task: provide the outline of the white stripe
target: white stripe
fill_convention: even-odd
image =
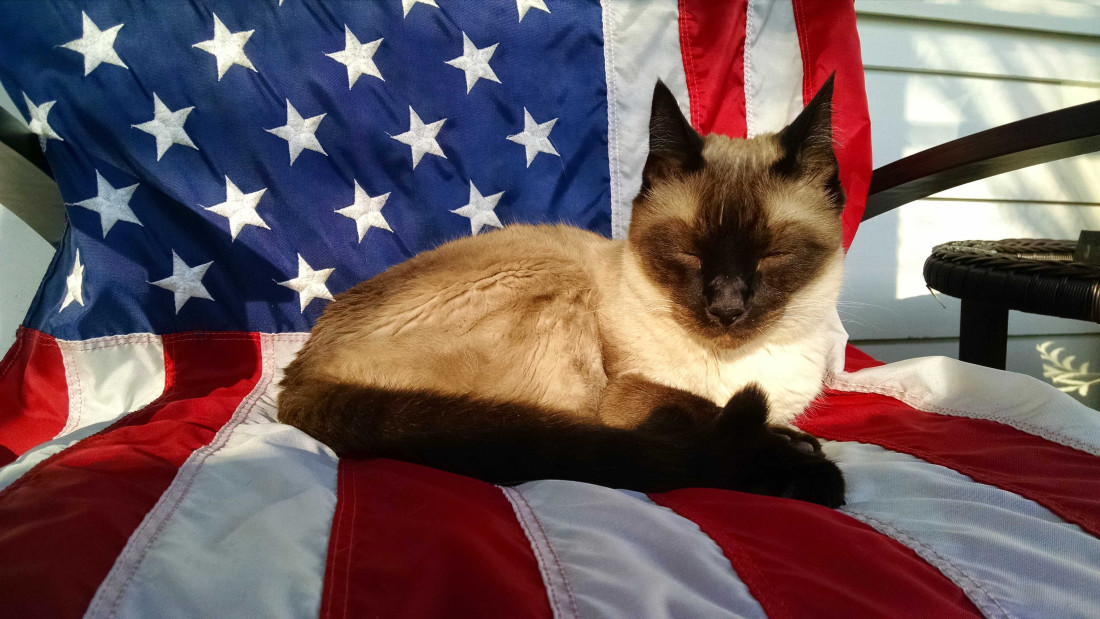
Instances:
[[[165,386],[164,350],[161,337],[153,334],[143,333],[78,341],[57,340],[64,361],[69,399],[69,413],[67,423],[57,435],[59,437],[84,426],[117,419],[126,413],[143,408],[162,394]]]
[[[827,377],[827,386],[841,391],[882,394],[895,398],[918,410],[955,416],[991,420],[1094,455],[1100,455],[1100,415],[1052,386],[1032,377],[979,366],[944,357],[929,357],[903,361],[852,373],[841,372]]]
[[[746,32],[744,56],[744,71],[747,135],[751,137],[766,132],[777,132],[794,119],[803,108],[802,88],[804,75],[801,52],[791,0],[749,0],[746,10]]]
[[[274,372],[270,387],[261,395],[259,405],[259,413],[265,415],[268,420],[273,422],[277,421],[277,399],[281,388],[279,384],[283,376],[284,369],[295,357],[300,348],[307,342],[311,333],[303,332],[301,333],[284,333],[272,335],[273,339],[273,354]]]
[[[152,334],[135,334],[82,341],[59,341],[69,381],[70,406],[69,419],[65,430],[52,440],[39,444],[5,467],[0,467],[0,491],[5,488],[49,457],[102,430],[125,414],[145,407],[162,394],[165,382],[163,347],[160,337]],[[271,388],[262,394],[260,404],[274,422],[278,382],[285,367],[308,338],[308,333],[273,334],[275,371]],[[81,387],[73,388],[74,381],[79,381]]]
[[[74,351],[69,347],[60,346],[61,342],[57,341],[62,358],[62,362],[65,372],[65,384],[67,392],[68,409],[66,418],[66,422],[54,438],[62,437],[73,430],[79,428],[84,406],[80,372],[77,370],[78,364],[74,357]]]
[[[630,0],[602,0],[605,62],[608,115],[608,148],[612,218],[612,237],[618,239],[625,238],[629,227],[631,205],[641,186],[641,175],[648,152],[648,127],[652,92],[657,79],[662,79],[676,97],[685,115],[689,115],[689,99],[680,46],[678,4],[676,0],[657,0],[641,3]]]
[[[540,481],[521,485],[517,488],[530,506],[560,563],[581,615],[592,617],[765,617],[763,610],[734,572],[719,546],[692,522],[650,501],[643,495],[575,482],[559,481]]]
[[[553,615],[557,619],[580,617],[579,612],[565,575],[564,570],[553,549],[538,518],[522,493],[515,489],[502,487],[501,490],[511,505],[518,521],[532,547],[547,593]]]
[[[129,541],[94,598],[86,616],[316,616],[319,612],[329,534],[336,502],[337,459],[329,449],[295,429],[273,422],[273,398],[265,397],[275,386],[276,367],[302,339],[298,334],[283,336],[261,335],[263,370],[260,381],[208,447],[196,451],[184,464],[172,484]]]
[[[4,467],[0,468],[0,491],[6,488],[40,463],[53,455],[94,434],[109,426],[112,421],[104,421],[98,423],[87,425],[55,439],[40,444],[25,452],[16,460]]]
[[[15,461],[0,469],[0,490],[5,488],[49,457],[98,432],[126,414],[145,407],[163,393],[165,382],[164,352],[161,337],[151,334],[132,334],[79,341],[57,340],[65,369],[69,403],[68,417],[65,425],[55,438],[27,450]]]
[[[988,617],[1054,617],[1093,616],[1100,605],[1100,541],[1030,500],[989,485],[978,483],[953,470],[869,444],[825,441],[823,450],[842,467],[847,485],[845,512],[908,546],[961,587],[980,610]]]

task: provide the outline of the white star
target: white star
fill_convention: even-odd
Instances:
[[[157,158],[158,162],[171,145],[178,144],[191,147],[197,150],[197,146],[192,142],[185,132],[184,127],[187,117],[193,110],[193,106],[184,108],[174,111],[169,110],[154,92],[154,119],[143,123],[131,126],[152,135],[156,138]]]
[[[323,114],[304,119],[287,99],[287,124],[278,128],[264,130],[287,141],[291,166],[303,150],[308,149],[328,156],[314,135],[320,123],[327,114]]]
[[[463,55],[445,62],[447,64],[463,70],[465,74],[468,94],[479,79],[485,79],[500,83],[500,81],[488,63],[499,43],[494,44],[485,48],[478,49],[463,31]]]
[[[538,153],[547,153],[561,157],[547,137],[558,119],[554,118],[544,123],[538,124],[524,107],[524,132],[506,137],[509,140],[525,146],[527,168]]]
[[[349,90],[353,87],[360,75],[367,74],[385,81],[373,60],[373,55],[377,52],[379,45],[383,42],[382,38],[361,45],[357,38],[351,31],[349,27],[345,25],[345,50],[324,54],[327,56],[346,66],[349,85]]]
[[[494,210],[504,191],[490,196],[482,196],[471,180],[470,183],[470,194],[468,204],[450,212],[469,218],[471,227],[471,234],[477,234],[485,224],[499,228],[503,227]]]
[[[220,204],[203,208],[228,219],[231,235],[231,241],[235,239],[245,225],[251,225],[270,230],[269,227],[256,211],[257,205],[267,188],[247,194],[242,193],[234,183],[226,175],[226,200]]]
[[[533,8],[550,13],[550,11],[547,7],[544,0],[516,0],[518,13],[519,13],[519,21],[521,22],[529,9]]]
[[[168,278],[148,283],[174,292],[175,313],[178,314],[183,305],[192,297],[204,299],[214,300],[201,281],[213,261],[193,267],[188,266],[173,250],[172,254],[173,260],[172,275]]]
[[[376,227],[392,232],[392,230],[380,212],[387,200],[390,193],[386,193],[372,198],[359,186],[357,181],[354,181],[354,200],[352,205],[334,211],[355,221],[357,229],[359,242],[361,242],[369,228]]]
[[[422,3],[428,5],[438,8],[438,6],[434,0],[402,0],[402,3],[404,14],[403,16],[406,17],[414,5],[418,3]]]
[[[216,57],[219,81],[230,67],[235,64],[242,66],[251,70],[257,71],[245,53],[243,48],[255,30],[241,31],[232,34],[214,13],[214,38],[194,44],[193,46],[209,53]]]
[[[277,282],[278,284],[297,291],[300,296],[300,308],[303,313],[305,308],[313,299],[318,298],[332,300],[333,298],[326,286],[325,282],[334,269],[332,268],[313,270],[306,262],[302,256],[298,253],[298,277],[282,282]]]
[[[410,105],[409,111],[410,115],[410,128],[407,132],[390,137],[410,146],[412,155],[414,169],[426,152],[446,158],[435,138],[446,118],[425,125]]]
[[[60,141],[65,141],[49,126],[47,118],[50,111],[56,101],[47,101],[38,106],[35,106],[24,91],[24,97],[28,110],[30,118],[29,127],[32,132],[40,136],[40,140],[44,143],[46,139],[56,139]]]
[[[129,69],[113,49],[114,43],[119,31],[125,24],[119,24],[103,31],[98,28],[86,14],[82,11],[83,34],[81,38],[66,43],[60,46],[80,53],[84,56],[85,77],[104,62]]]
[[[97,196],[73,204],[96,212],[100,215],[103,238],[118,221],[124,221],[142,225],[130,207],[128,203],[139,184],[119,189],[112,187],[100,174],[97,169],[96,173],[97,185]]]
[[[84,268],[80,261],[80,254],[79,249],[77,249],[73,268],[71,272],[66,278],[66,283],[67,291],[60,308],[59,313],[74,301],[83,306],[84,302],[82,296],[82,291]]]

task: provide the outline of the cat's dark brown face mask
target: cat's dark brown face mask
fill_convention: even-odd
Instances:
[[[831,77],[797,118],[780,132],[745,140],[713,135],[701,137],[683,116],[671,92],[659,81],[655,89],[650,124],[650,150],[643,174],[642,190],[634,201],[629,242],[647,277],[667,295],[672,316],[686,329],[727,348],[736,347],[762,333],[789,312],[798,312],[801,292],[818,279],[841,246],[840,214],[845,203],[831,141]]]

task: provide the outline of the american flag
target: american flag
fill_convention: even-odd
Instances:
[[[850,490],[843,510],[722,491],[690,489],[650,496],[552,479],[507,489],[423,467],[385,460],[339,460],[322,444],[274,420],[277,378],[332,295],[440,242],[516,222],[567,222],[622,238],[646,153],[649,95],[658,76],[671,86],[696,128],[741,137],[782,128],[834,70],[837,153],[849,202],[844,215],[846,244],[855,234],[870,173],[869,131],[852,2],[757,0],[484,0],[113,2],[0,4],[0,80],[42,143],[69,210],[69,229],[0,373],[0,493],[0,616],[893,616],[1086,616],[1100,606],[1100,420],[1070,399],[1027,378],[936,359],[881,366],[845,345],[839,325],[827,392],[799,422],[843,466]]]

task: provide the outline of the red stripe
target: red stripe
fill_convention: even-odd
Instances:
[[[21,327],[17,331],[16,341],[0,363],[0,466],[8,464],[30,448],[55,437],[67,423],[69,403],[64,363],[60,350],[54,338],[38,331]]]
[[[692,125],[702,134],[715,133],[743,139],[747,135],[744,83],[744,43],[747,0],[716,2],[712,0],[679,0],[679,20],[681,51],[687,80]]]
[[[836,151],[840,166],[840,179],[847,196],[847,203],[843,214],[844,248],[850,246],[863,214],[872,167],[870,129],[859,40],[852,0],[839,1],[793,0],[794,14],[802,53],[804,78],[803,91],[804,104],[808,102],[832,72],[837,72],[833,100],[833,122]]]
[[[855,372],[864,369],[884,365],[884,363],[875,359],[861,350],[848,343],[845,349],[845,359],[844,370],[848,372]]]
[[[693,521],[719,545],[738,575],[769,618],[826,617],[935,617],[939,618],[982,616],[960,588],[905,546],[843,513],[802,502],[707,489],[689,489],[651,496],[654,501]]]
[[[875,444],[894,451],[910,454],[931,463],[948,467],[982,483],[993,485],[1039,503],[1060,517],[1100,537],[1100,458],[1079,450],[1057,444],[997,422],[923,412],[885,395],[829,391],[820,401],[815,413],[795,420],[803,430],[822,438]]]
[[[194,450],[208,444],[260,378],[260,343],[255,334],[177,334],[163,337],[168,383],[164,396],[140,411],[131,413],[106,429],[45,460],[0,493],[0,603],[0,616],[80,617],[133,532],[175,477],[179,467]]]
[[[341,459],[339,467],[337,506],[332,527],[320,616],[324,619],[352,617],[550,617],[552,611],[530,544],[516,519],[511,505],[497,487],[466,477],[398,461]]]

